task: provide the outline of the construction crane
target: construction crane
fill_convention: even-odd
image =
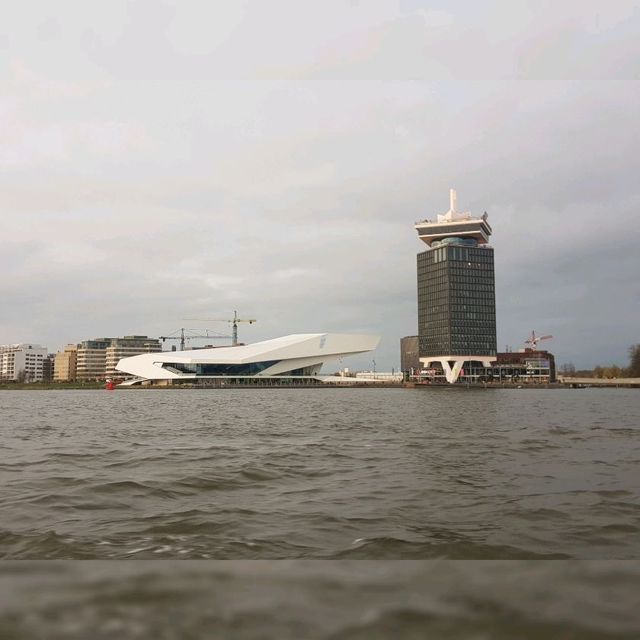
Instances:
[[[554,337],[552,335],[536,336],[535,331],[532,331],[531,335],[526,341],[525,339],[525,344],[530,345],[530,348],[537,349],[538,344],[540,341],[550,339]]]
[[[235,346],[238,344],[238,323],[247,323],[252,324],[258,321],[255,319],[240,319],[237,315],[237,311],[234,310],[234,317],[231,319],[207,318],[188,318],[184,320],[192,321],[215,322],[226,322],[232,324],[232,345]]]
[[[204,335],[200,334],[189,334],[185,333],[185,328],[180,328],[180,335],[159,336],[159,338],[163,343],[167,340],[180,340],[180,350],[185,351],[186,341],[188,340],[200,338],[219,339],[230,339],[232,336],[225,335],[211,334],[207,331]]]

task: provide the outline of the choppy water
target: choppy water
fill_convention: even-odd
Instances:
[[[378,640],[382,639],[413,640],[431,638],[445,640],[637,640],[640,623],[637,595],[640,588],[640,563],[613,561],[521,561],[457,562],[441,561],[298,561],[142,562],[0,562],[0,637],[7,640],[43,639],[52,640],[192,639],[211,638],[238,640],[272,639],[285,640]]]
[[[484,559],[539,558],[640,559],[640,393],[635,390],[476,390],[448,389],[426,390],[383,389],[70,391],[0,392],[0,557],[7,559],[282,558],[368,559],[439,558]]]

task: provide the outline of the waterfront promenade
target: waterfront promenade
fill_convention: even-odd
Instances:
[[[558,376],[558,382],[566,386],[574,387],[576,386],[609,387],[640,388],[640,378],[613,378],[609,379],[599,378],[580,377]]]

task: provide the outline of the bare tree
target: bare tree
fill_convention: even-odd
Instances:
[[[632,345],[629,349],[630,365],[626,373],[630,377],[640,377],[640,344],[635,344],[637,345]]]
[[[564,375],[570,375],[575,374],[576,369],[573,363],[563,363],[560,368],[560,372]]]

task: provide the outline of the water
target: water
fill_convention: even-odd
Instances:
[[[304,558],[341,559],[640,559],[640,394],[635,390],[474,390],[445,388],[428,390],[380,389],[48,391],[0,392],[0,557],[7,559],[285,559]]]
[[[417,561],[255,561],[183,562],[172,560],[161,562],[144,561],[84,562],[0,562],[0,637],[4,640],[44,639],[51,640],[193,639],[214,638],[237,640],[317,640],[379,640],[388,638],[406,640],[637,640],[640,623],[637,595],[640,588],[640,562],[598,561],[489,561],[485,562]]]

